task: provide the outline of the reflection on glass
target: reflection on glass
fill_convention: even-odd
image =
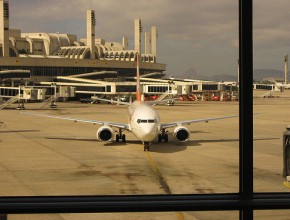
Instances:
[[[289,30],[289,14],[286,8],[290,6],[289,2],[275,4],[275,1],[271,0],[265,3],[254,1],[253,21],[254,25],[253,29],[254,67],[254,112],[259,114],[254,116],[254,192],[287,192],[290,190],[283,185],[284,178],[282,174],[283,170],[283,133],[286,129],[286,126],[290,124],[287,119],[289,115],[288,110],[289,109],[288,102],[290,95],[289,91],[288,68],[288,64],[289,42],[285,39]],[[273,19],[268,19],[270,17]]]
[[[177,220],[194,219],[221,220],[239,220],[239,213],[236,211],[225,211],[213,212],[207,211],[209,212],[166,212],[160,213],[162,212],[144,213],[116,213],[94,214],[89,214],[85,213],[81,214],[45,214],[23,215],[9,215],[9,219],[14,220],[53,220],[57,219],[68,220],[78,220],[85,219],[90,220],[113,219],[111,220],[124,219],[130,220],[141,219],[157,219],[155,220],[167,219],[171,220],[179,219]]]
[[[280,220],[289,219],[290,214],[290,210],[261,210],[257,211],[254,211],[254,219],[257,220],[266,220],[271,219]]]
[[[85,9],[99,9],[99,3],[85,3],[79,8],[71,1],[72,7],[67,8],[66,18],[64,27],[61,21],[54,22],[55,15],[63,14],[63,10],[45,2],[37,4],[43,28],[58,25],[52,29],[66,32],[71,19],[88,33],[88,39],[77,39],[77,33],[70,34],[26,33],[22,37],[20,29],[11,31],[10,41],[13,46],[15,55],[21,55],[34,78],[30,80],[1,81],[1,83],[17,86],[22,85],[35,85],[43,79],[38,76],[65,75],[75,75],[90,72],[89,76],[99,80],[107,79],[107,83],[92,87],[82,84],[88,82],[82,78],[77,80],[78,94],[82,94],[87,87],[86,96],[91,96],[93,91],[100,96],[108,95],[113,100],[117,96],[126,98],[134,92],[136,87],[129,82],[135,74],[135,53],[141,48],[140,74],[153,78],[145,84],[143,92],[154,100],[170,92],[179,99],[174,106],[160,105],[153,106],[162,118],[162,122],[178,122],[183,120],[200,119],[238,114],[237,64],[238,54],[238,1],[206,1],[181,3],[176,1],[166,5],[160,1],[153,2],[143,1],[138,3],[117,4],[113,1],[106,1],[102,10],[94,15],[91,10],[87,23],[91,24],[87,31],[78,19],[85,19]],[[97,141],[96,134],[99,125],[77,123],[44,117],[29,116],[8,110],[1,110],[1,120],[6,126],[0,130],[0,147],[0,196],[84,195],[112,195],[214,193],[238,192],[239,163],[238,138],[239,129],[238,117],[212,121],[208,123],[177,124],[187,138],[187,128],[191,138],[186,142],[176,140],[176,132],[173,128],[159,131],[165,134],[162,142],[153,141],[149,152],[144,152],[142,143],[129,132],[121,136],[122,129],[104,127],[104,139],[115,139],[116,135],[122,140],[117,143]],[[111,122],[127,123],[127,109],[121,105],[115,106],[104,104],[85,105],[78,102],[57,102],[57,108],[54,112],[48,107],[40,109],[39,100],[25,101],[25,108],[41,114],[99,120]],[[10,18],[32,19],[25,23],[35,27],[35,18],[18,12],[26,12],[30,10],[24,3],[10,1]],[[20,67],[24,65],[17,58],[5,65],[0,61],[1,69]],[[156,123],[156,117],[133,118],[140,123]],[[96,31],[107,39],[92,39],[95,21],[99,22]],[[135,29],[132,25],[136,14],[141,15],[142,25]],[[55,96],[60,96],[64,88],[55,88]],[[151,32],[151,39],[145,41],[144,33]],[[108,18],[107,14],[122,12],[122,16],[115,15]],[[129,33],[120,43],[120,33]],[[91,97],[82,97],[85,102],[91,102]],[[161,79],[162,73],[167,73],[165,81]],[[192,78],[186,82],[179,79]],[[23,94],[32,96],[32,91]],[[118,73],[107,73],[111,69]],[[72,82],[70,77],[64,84]],[[40,63],[47,60],[50,64]],[[75,21],[76,13],[80,17]],[[158,34],[158,41],[154,43]],[[44,79],[51,81],[56,79]]]

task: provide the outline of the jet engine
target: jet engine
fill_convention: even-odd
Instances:
[[[105,141],[110,141],[114,138],[113,137],[114,132],[112,128],[108,126],[103,126],[99,128],[96,134],[96,135],[98,139],[98,140]]]
[[[188,141],[190,134],[189,130],[185,127],[181,126],[179,126],[175,128],[173,134],[173,135],[175,138],[177,140],[181,142],[185,142]]]

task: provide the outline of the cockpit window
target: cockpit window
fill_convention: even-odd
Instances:
[[[138,119],[137,121],[138,125],[140,123],[155,123],[155,119],[147,119],[149,120],[143,119]]]

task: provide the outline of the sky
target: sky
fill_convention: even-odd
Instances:
[[[23,32],[54,32],[76,34],[79,39],[86,36],[86,10],[95,10],[96,22],[96,37],[105,39],[107,41],[116,41],[121,42],[124,35],[129,38],[129,49],[134,49],[134,18],[142,19],[143,32],[150,31],[151,26],[157,26],[158,33],[157,50],[157,61],[167,65],[166,73],[174,76],[191,70],[206,76],[210,76],[222,74],[237,75],[238,45],[238,0],[146,0],[121,0],[48,0],[44,1],[34,0],[9,0],[10,12],[10,29],[19,29]],[[290,0],[254,0],[254,69],[269,69],[284,70],[284,56],[290,52]],[[142,41],[144,45],[144,33]]]

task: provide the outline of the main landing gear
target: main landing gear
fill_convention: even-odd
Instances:
[[[158,135],[158,142],[161,143],[162,141],[163,139],[165,143],[166,142],[167,144],[168,140],[168,135],[165,130],[166,129],[162,129],[161,132],[162,133]]]
[[[124,144],[126,141],[126,135],[124,134],[122,134],[122,129],[119,129],[118,135],[117,133],[116,136],[116,142],[120,142],[120,139]]]

